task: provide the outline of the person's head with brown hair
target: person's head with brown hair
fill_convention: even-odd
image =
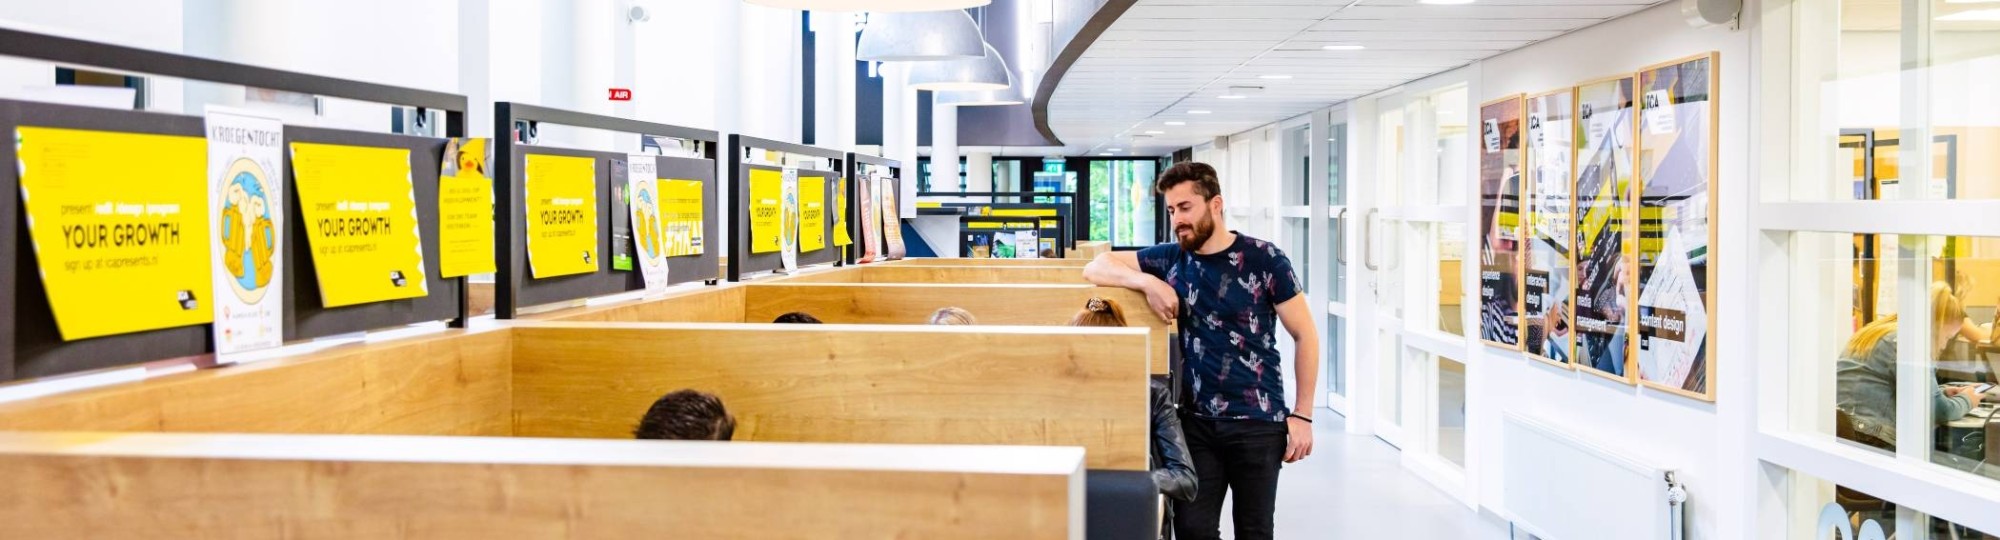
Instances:
[[[933,325],[976,325],[976,320],[971,313],[966,310],[956,307],[945,307],[938,310],[932,314],[928,320],[928,324]]]
[[[726,441],[732,439],[736,423],[734,419],[727,411],[719,397],[708,393],[690,389],[682,389],[671,392],[656,400],[644,416],[634,432],[635,438],[653,440],[697,440]]]
[[[1167,210],[1172,230],[1178,243],[1185,251],[1196,252],[1219,230],[1227,227],[1223,225],[1221,189],[1217,173],[1212,166],[1199,162],[1183,162],[1170,167],[1158,177],[1155,188]]]
[[[1933,283],[1930,289],[1931,315],[1930,319],[1933,324],[1933,352],[1941,352],[1957,334],[1966,316],[1963,302],[1954,292],[1951,286],[1941,281]],[[1864,326],[1855,333],[1841,353],[1848,358],[1865,358],[1882,340],[1896,331],[1899,316],[1889,315]]]
[[[1121,327],[1128,326],[1121,310],[1115,302],[1107,299],[1093,297],[1087,301],[1085,307],[1072,317],[1067,325],[1082,327]]]
[[[772,323],[779,324],[822,324],[821,320],[807,313],[795,311],[782,314],[774,319]]]

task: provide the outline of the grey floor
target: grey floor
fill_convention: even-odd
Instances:
[[[1276,515],[1276,539],[1428,540],[1433,539],[1508,539],[1506,525],[1490,522],[1400,466],[1399,450],[1371,436],[1351,436],[1344,433],[1344,418],[1322,408],[1316,416],[1314,453],[1306,461],[1286,466],[1281,476]],[[1223,509],[1223,537],[1233,538],[1228,509]]]

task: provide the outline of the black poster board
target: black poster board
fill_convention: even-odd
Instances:
[[[846,154],[826,149],[740,135],[731,135],[728,144],[728,162],[736,165],[729,168],[731,178],[727,182],[732,192],[730,208],[730,253],[728,275],[729,281],[740,281],[752,274],[782,269],[782,252],[751,254],[752,240],[750,234],[750,170],[783,170],[776,166],[746,163],[746,149],[761,149],[826,159],[831,167],[837,169],[844,166]],[[798,252],[798,267],[824,264],[835,264],[843,262],[842,250],[833,243],[832,220],[830,215],[824,222],[827,243],[822,249]],[[840,170],[801,169],[796,169],[800,178],[821,177],[826,179],[825,201],[829,206],[836,200],[834,190],[839,189],[840,181],[844,176]]]

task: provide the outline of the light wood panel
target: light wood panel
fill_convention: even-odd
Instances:
[[[894,283],[953,284],[1088,284],[1083,278],[1081,269],[1071,266],[1014,266],[992,267],[893,265],[855,268],[853,272],[833,279],[819,280],[786,280],[791,283],[809,282],[826,283]]]
[[[1074,448],[760,444],[651,441],[571,441],[484,438],[49,433],[0,435],[0,538],[442,539],[545,538],[990,538],[1081,539],[1084,494],[1081,452]]]
[[[1150,432],[1148,374],[1145,365],[1146,333],[1135,329],[1044,327],[980,327],[845,325],[523,323],[515,329],[515,435],[527,437],[626,437],[653,401],[667,392],[688,387],[718,394],[738,421],[737,439],[757,441],[1048,445],[1085,447],[1091,468],[1144,471],[1148,468]]]
[[[0,430],[285,433],[348,434],[509,435],[511,402],[510,365],[511,340],[505,331],[455,332],[376,343],[344,345],[294,357],[156,377],[147,380],[0,404]]]
[[[1101,241],[1084,241],[1077,243],[1076,247],[1070,250],[1066,254],[1067,259],[1090,261],[1098,255],[1112,251],[1109,242]]]
[[[610,304],[561,310],[528,316],[524,320],[587,322],[744,322],[744,292],[742,284],[725,284],[680,292],[657,298],[650,298]],[[769,322],[769,317],[757,322]]]
[[[923,324],[936,309],[954,305],[970,311],[981,325],[1063,325],[1094,296],[1114,300],[1124,311],[1129,325],[1149,328],[1151,373],[1166,374],[1172,324],[1151,314],[1144,295],[1127,289],[1084,284],[1070,285],[1050,284],[1028,285],[991,284],[953,285],[883,284],[822,284],[779,282],[747,285],[745,314],[748,320],[764,321],[788,311],[804,311],[830,323],[867,324]]]
[[[878,265],[952,266],[1068,266],[1081,267],[1088,264],[1089,260],[1069,259],[986,259],[964,258],[909,258],[882,263],[874,263]],[[861,265],[865,267],[870,265]]]

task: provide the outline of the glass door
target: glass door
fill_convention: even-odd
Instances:
[[[1153,246],[1159,242],[1157,218],[1158,208],[1153,190],[1159,163],[1150,159],[1101,159],[1089,161],[1087,181],[1090,187],[1091,222],[1089,239],[1093,241],[1108,241],[1116,248],[1141,248]]]

